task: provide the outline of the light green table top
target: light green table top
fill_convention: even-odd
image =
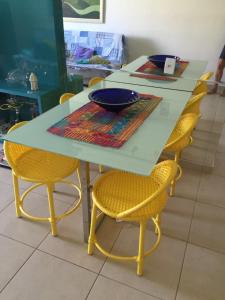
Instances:
[[[131,84],[162,88],[167,89],[186,91],[192,92],[195,87],[197,79],[203,74],[208,63],[205,61],[190,60],[188,65],[181,77],[180,77],[175,81],[167,81],[147,79],[132,77],[127,73],[121,71],[117,71],[105,78],[108,81],[119,82]],[[140,57],[121,69],[130,72],[134,72],[140,67],[147,62],[147,56],[142,56]]]
[[[71,100],[48,111],[31,121],[26,125],[12,132],[4,137],[4,139],[13,142],[77,158],[81,160],[104,165],[114,168],[120,169],[143,175],[150,174],[160,155],[164,146],[168,139],[181,113],[191,94],[192,93],[150,87],[125,84],[120,84],[111,82],[103,81],[93,88],[89,88],[75,96]],[[48,128],[63,118],[89,101],[87,96],[92,89],[105,88],[111,87],[132,88],[138,92],[143,93],[148,93],[163,97],[163,99],[153,112],[123,146],[118,149],[108,147],[104,147],[57,136],[47,132]]]

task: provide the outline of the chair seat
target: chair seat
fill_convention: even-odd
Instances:
[[[141,176],[133,174],[120,171],[110,171],[101,177],[99,181],[95,184],[93,192],[93,197],[94,201],[99,208],[106,214],[112,217],[128,209],[133,207],[142,202],[151,195],[159,189],[160,183],[158,183],[156,178],[152,178],[149,176]],[[125,220],[138,220],[151,217],[157,215],[165,207],[166,201],[166,191],[164,191],[151,202],[142,208],[125,218]]]
[[[20,177],[30,181],[37,182],[56,182],[68,176],[73,173],[76,169],[78,165],[78,161],[75,159],[56,154],[35,149],[30,150],[25,152],[18,158],[16,162],[17,166],[17,171]]]

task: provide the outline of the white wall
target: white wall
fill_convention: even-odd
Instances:
[[[126,36],[130,61],[141,55],[147,55],[161,53],[173,54],[188,59],[200,59],[208,61],[208,65],[207,70],[215,70],[219,55],[225,42],[225,0],[129,0],[106,0],[105,21],[103,24],[80,23],[74,23],[64,22],[65,29],[71,29],[97,31],[105,31],[122,33]]]

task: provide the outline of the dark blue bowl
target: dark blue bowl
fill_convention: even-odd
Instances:
[[[176,59],[176,62],[180,60],[180,58],[176,56],[170,55],[151,55],[153,56],[149,56],[148,59],[151,62],[159,68],[162,69],[164,69],[164,65],[165,65],[166,58],[172,58]]]
[[[116,112],[118,112],[127,107],[131,105],[139,100],[139,94],[136,92],[132,90],[120,88],[103,88],[105,89],[100,89],[93,91],[88,95],[89,99],[100,106],[109,111]]]

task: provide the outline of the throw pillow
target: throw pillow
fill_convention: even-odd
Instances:
[[[88,58],[92,57],[94,50],[92,49],[79,46],[76,49],[74,55],[75,53],[75,58],[76,60],[83,59],[90,59]]]

